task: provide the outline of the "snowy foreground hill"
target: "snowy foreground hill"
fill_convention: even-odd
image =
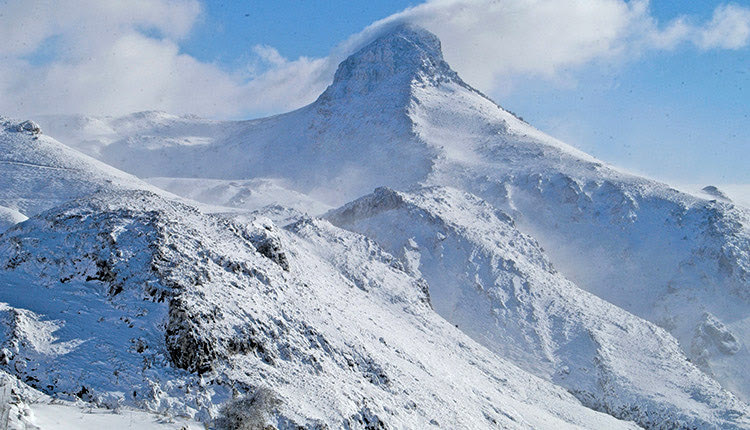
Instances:
[[[463,82],[443,59],[438,39],[426,30],[401,25],[382,32],[341,64],[331,85],[311,106],[260,120],[225,122],[148,111],[119,118],[74,116],[38,117],[43,133],[34,123],[1,119],[0,144],[0,424],[9,428],[274,428],[278,429],[679,428],[750,429],[750,211],[712,193],[686,194],[661,183],[626,174],[532,128]]]

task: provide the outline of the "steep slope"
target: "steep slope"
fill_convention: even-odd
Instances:
[[[29,121],[23,122],[14,121],[0,117],[0,179],[0,206],[2,206],[0,228],[7,227],[14,221],[19,221],[71,199],[104,189],[156,189],[136,178],[70,148],[43,133],[36,127]]]
[[[281,231],[262,218],[248,225],[204,213],[140,190],[98,194],[69,203],[27,220],[0,236],[0,283],[3,368],[37,389],[59,396],[68,395],[111,407],[128,405],[206,420],[219,416],[222,404],[224,420],[242,415],[248,424],[279,428],[538,428],[544,427],[635,428],[584,407],[566,391],[531,375],[497,357],[438,316],[430,307],[424,282],[410,275],[372,241],[319,220],[301,219]]]
[[[509,217],[478,198],[453,189],[429,188],[406,194],[382,188],[327,215],[335,225],[367,234],[404,262],[408,270],[427,281],[436,311],[481,343],[524,368],[565,387],[590,406],[650,428],[667,424],[680,428],[725,428],[750,426],[750,410],[689,362],[673,337],[664,331],[578,288],[555,271],[535,241],[518,231]]]
[[[94,145],[103,160],[141,176],[186,176],[227,179],[273,178],[285,180],[290,188],[330,205],[340,205],[381,185],[403,190],[415,185],[447,185],[468,191],[512,215],[519,229],[540,242],[559,271],[578,286],[664,328],[676,337],[684,353],[704,371],[746,400],[750,400],[750,373],[745,371],[750,360],[750,253],[750,216],[747,210],[727,202],[678,192],[665,184],[623,173],[529,126],[462,81],[443,60],[438,39],[427,31],[402,25],[374,39],[341,64],[331,85],[313,104],[290,113],[253,121],[219,123],[154,114],[104,121],[109,125],[121,120],[121,131],[106,141],[79,137],[80,145]],[[197,145],[191,136],[205,137]]]
[[[513,215],[521,230],[532,235],[548,252],[556,267],[579,286],[629,311],[664,327],[675,336],[690,359],[746,400],[750,397],[750,376],[744,370],[750,360],[750,322],[748,311],[750,307],[750,211],[727,202],[700,198],[680,192],[664,184],[622,173],[547,137],[506,113],[485,98],[449,83],[441,87],[415,88],[416,98],[421,102],[412,106],[415,129],[425,144],[444,149],[445,156],[437,158],[429,179],[424,184],[449,184],[471,192]]]

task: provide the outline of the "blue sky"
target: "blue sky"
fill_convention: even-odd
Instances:
[[[95,0],[60,0],[57,8],[49,8],[43,1],[11,0],[3,4],[0,17],[0,90],[4,95],[0,105],[3,114],[29,116],[52,113],[121,114],[139,110],[155,109],[218,118],[249,118],[291,110],[312,101],[327,85],[338,62],[366,38],[365,27],[377,28],[380,20],[409,20],[425,26],[442,38],[447,61],[470,83],[539,128],[606,161],[649,176],[684,183],[750,183],[750,170],[744,166],[750,157],[750,2],[629,0],[431,0],[426,3],[410,1],[288,1],[134,0],[126,3]]]
[[[287,0],[271,1],[219,1],[212,0],[204,2],[205,12],[187,41],[183,46],[185,51],[198,58],[209,61],[216,59],[231,64],[238,64],[238,60],[247,56],[251,47],[257,44],[263,44],[275,47],[286,58],[296,58],[300,56],[322,57],[327,55],[333,47],[377,20],[385,18],[419,2],[392,0],[364,1],[344,1],[340,0],[322,1]]]
[[[750,53],[747,48],[739,51],[714,51],[702,52],[688,47],[674,52],[652,54],[613,69],[591,67],[578,73],[576,85],[566,88],[532,80],[499,100],[501,104],[515,110],[536,126],[604,160],[650,176],[686,183],[749,183],[750,177],[747,162],[750,158]]]

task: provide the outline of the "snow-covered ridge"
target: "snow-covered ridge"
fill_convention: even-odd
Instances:
[[[428,282],[433,303],[437,312],[482,344],[525,369],[567,388],[587,405],[650,428],[666,422],[681,428],[697,427],[742,428],[750,423],[750,409],[691,364],[673,337],[663,330],[581,290],[557,272],[534,240],[518,231],[509,216],[476,197],[454,189],[433,187],[404,193],[382,188],[326,215],[334,224],[368,235],[402,260],[407,269]]]
[[[278,428],[373,428],[480,427],[535,428],[546,425],[624,428],[633,427],[586,408],[562,389],[538,379],[495,356],[436,315],[429,306],[423,281],[408,275],[395,260],[372,241],[319,220],[301,219],[282,231],[261,218],[250,224],[239,224],[142,191],[95,194],[33,217],[0,236],[0,294],[5,302],[3,326],[14,333],[5,337],[3,367],[40,391],[84,399],[108,407],[133,406],[206,420],[218,415],[220,406],[234,398],[251,406],[258,395],[265,399],[257,418]]]
[[[135,177],[85,155],[69,147],[42,133],[37,125],[29,121],[16,121],[0,118],[0,204],[3,208],[3,222],[0,227],[8,227],[10,221],[19,221],[71,199],[104,189],[145,189],[158,190]]]

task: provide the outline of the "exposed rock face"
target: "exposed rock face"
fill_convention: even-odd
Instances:
[[[706,312],[696,327],[692,345],[691,344],[692,351],[698,363],[705,366],[705,362],[708,357],[717,353],[727,355],[732,355],[736,354],[742,349],[743,345],[731,330],[711,313]]]
[[[419,27],[402,24],[387,32],[362,48],[340,64],[335,74],[333,83],[321,96],[319,101],[336,99],[341,100],[352,97],[366,96],[375,92],[389,91],[397,97],[409,96],[410,86],[417,82],[424,84],[437,84],[441,82],[462,82],[458,76],[443,59],[440,40],[433,34]]]
[[[212,313],[197,314],[191,313],[191,309],[178,297],[172,299],[169,304],[169,319],[166,329],[166,347],[175,366],[186,370],[190,372],[205,373],[213,369],[213,364],[219,357],[211,338],[205,338],[201,336],[201,326],[215,322],[215,318]]]
[[[289,271],[289,262],[287,256],[282,247],[280,239],[272,222],[267,219],[261,219],[255,224],[256,230],[249,237],[249,241],[254,245],[258,252],[276,263],[286,271]]]
[[[15,131],[20,132],[26,132],[33,135],[41,134],[42,131],[40,126],[32,120],[27,120],[20,123],[15,126]]]
[[[6,130],[11,132],[24,133],[33,136],[38,135],[42,133],[41,127],[35,122],[31,120],[27,120],[19,122],[14,121],[4,117],[0,116],[0,125]]]
[[[731,201],[727,195],[721,190],[715,186],[711,185],[709,185],[702,188],[702,191],[710,195],[722,200],[727,201]]]

